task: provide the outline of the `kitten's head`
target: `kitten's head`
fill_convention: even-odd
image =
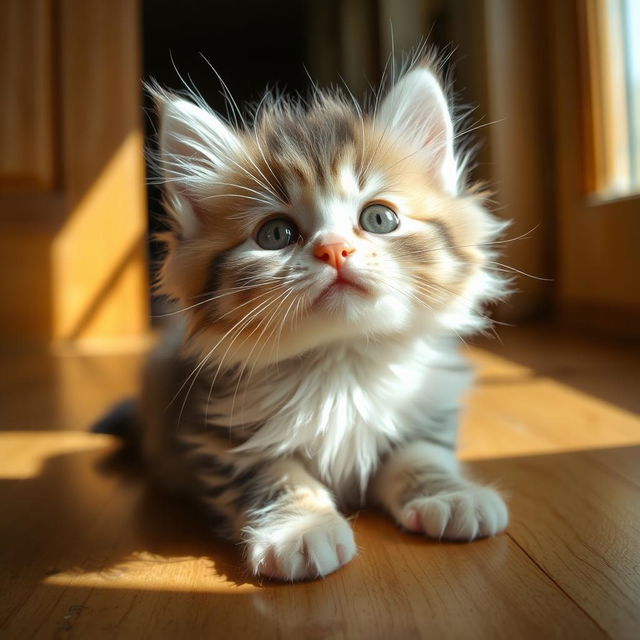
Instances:
[[[502,226],[487,213],[477,196],[465,190],[454,148],[454,127],[440,83],[428,65],[417,65],[403,75],[369,114],[341,95],[318,92],[309,104],[265,97],[250,125],[230,126],[198,100],[192,101],[152,88],[160,113],[160,172],[165,185],[166,206],[173,221],[168,253],[161,273],[160,290],[177,300],[189,315],[191,339],[202,348],[219,350],[228,362],[251,359],[272,361],[335,342],[420,331],[463,333],[483,325],[477,309],[482,302],[501,293],[501,283],[487,271],[487,247]]]

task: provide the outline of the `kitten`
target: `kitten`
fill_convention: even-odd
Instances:
[[[480,305],[503,294],[506,284],[489,270],[490,246],[504,226],[486,211],[478,194],[463,185],[463,165],[454,150],[454,128],[445,96],[432,65],[424,61],[407,70],[369,114],[340,94],[317,91],[309,104],[266,96],[250,124],[230,126],[193,95],[191,101],[152,86],[159,114],[159,168],[173,230],[164,237],[168,246],[158,289],[179,303],[181,321],[149,359],[140,407],[142,450],[157,481],[202,503],[215,522],[220,533],[244,544],[251,571],[284,581],[326,576],[351,560],[357,552],[352,529],[340,510],[368,504],[383,507],[403,529],[439,539],[468,540],[501,532],[509,520],[504,502],[493,489],[480,486],[462,476],[454,453],[460,397],[470,385],[470,371],[457,350],[458,337],[487,326]]]

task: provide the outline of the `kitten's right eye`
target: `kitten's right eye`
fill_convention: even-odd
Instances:
[[[296,242],[300,235],[294,223],[290,220],[286,218],[275,218],[269,220],[262,225],[258,231],[256,236],[256,240],[259,246],[266,250],[278,250]]]

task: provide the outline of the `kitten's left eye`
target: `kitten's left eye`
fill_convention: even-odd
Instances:
[[[286,218],[274,218],[264,223],[257,232],[256,241],[261,248],[268,250],[278,250],[296,242],[300,235],[294,223],[290,220]]]
[[[360,226],[365,230],[372,233],[381,234],[389,233],[395,230],[399,224],[399,218],[397,214],[387,206],[379,204],[374,204],[365,208],[360,215]]]

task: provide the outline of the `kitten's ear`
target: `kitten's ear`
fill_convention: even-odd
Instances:
[[[375,123],[382,129],[393,133],[419,152],[418,156],[425,160],[438,179],[440,187],[449,193],[456,194],[458,190],[458,175],[453,148],[454,132],[452,120],[443,91],[438,80],[430,70],[424,67],[417,67],[405,74],[392,88],[377,109]]]
[[[225,122],[210,110],[171,93],[165,91],[156,86],[147,87],[155,102],[159,120],[159,169],[164,180],[168,203],[185,235],[191,235],[199,227],[199,216],[202,212],[201,199],[207,195],[225,167],[229,165],[239,145],[237,135]]]

